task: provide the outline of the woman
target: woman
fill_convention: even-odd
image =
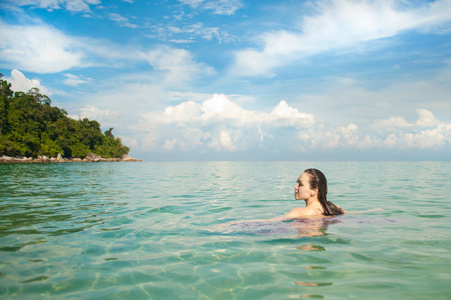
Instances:
[[[282,216],[265,220],[267,221],[282,221],[305,217],[333,216],[345,214],[345,210],[339,207],[327,200],[327,180],[324,174],[320,171],[316,169],[307,169],[300,175],[294,188],[295,190],[295,199],[300,200],[304,200],[307,206],[291,209],[293,210]]]
[[[255,222],[278,222],[301,218],[322,218],[325,216],[333,216],[345,214],[345,210],[339,207],[327,200],[327,181],[325,175],[320,171],[316,169],[306,169],[300,176],[297,181],[295,188],[295,199],[300,200],[305,200],[306,206],[293,209],[285,215],[268,219],[247,220],[241,221],[234,221],[222,224],[217,227]]]
[[[299,177],[295,186],[295,199],[305,201],[306,206],[293,209],[285,215],[268,219],[233,221],[216,225],[213,227],[224,229],[231,225],[244,225],[255,222],[278,222],[298,219],[302,223],[296,222],[292,222],[293,226],[299,227],[299,232],[306,236],[324,235],[328,225],[338,221],[335,219],[325,217],[334,216],[345,214],[356,214],[369,212],[379,210],[383,210],[381,207],[359,212],[348,212],[327,200],[327,181],[325,175],[320,171],[316,169],[307,169]]]

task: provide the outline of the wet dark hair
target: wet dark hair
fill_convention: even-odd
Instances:
[[[330,216],[339,215],[343,214],[343,211],[330,201],[327,201],[327,180],[324,174],[320,171],[316,169],[310,168],[312,169],[307,169],[303,172],[308,174],[310,178],[309,183],[311,189],[318,189],[318,199],[322,206],[323,210],[323,214],[326,216]]]

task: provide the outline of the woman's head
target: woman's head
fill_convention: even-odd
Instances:
[[[318,197],[320,201],[320,203],[322,199],[326,200],[327,196],[327,180],[324,174],[319,170],[311,168],[312,169],[307,169],[303,172],[309,176],[309,180],[310,188],[311,190],[317,189]]]
[[[316,195],[319,201],[323,208],[323,214],[327,216],[332,215],[336,215],[344,213],[332,203],[327,200],[327,194],[328,190],[327,185],[327,180],[324,174],[319,170],[311,168],[305,170],[301,177],[308,178],[309,189],[316,192]]]
[[[315,197],[317,194],[318,190],[311,187],[311,177],[308,173],[304,172],[299,177],[297,183],[295,187],[295,199],[300,200],[308,200]]]

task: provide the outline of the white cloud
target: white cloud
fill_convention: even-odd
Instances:
[[[213,149],[218,152],[224,150],[229,152],[233,152],[237,150],[237,146],[235,145],[235,141],[233,141],[229,132],[224,130],[222,130],[219,134],[219,136],[213,138],[213,140],[210,144],[209,146]]]
[[[7,25],[0,21],[0,59],[8,65],[8,67],[40,73],[46,73],[59,72],[80,65],[84,56],[82,52],[77,49],[75,41],[54,28],[45,25],[29,26],[23,26]]]
[[[188,5],[194,8],[196,8],[200,6],[203,1],[204,3],[204,0],[180,0],[180,2],[186,5]]]
[[[403,127],[413,127],[416,125],[420,127],[436,126],[440,123],[435,117],[432,112],[426,109],[417,109],[416,111],[418,115],[418,119],[415,124],[411,124],[406,121],[403,117],[399,116],[392,116],[388,119],[382,120],[376,120],[373,126],[378,129],[389,131],[396,130]]]
[[[100,0],[67,0],[65,1],[66,7],[66,9],[73,12],[89,12],[90,10],[90,5],[95,5],[100,4]]]
[[[80,84],[84,84],[89,83],[93,80],[90,78],[88,78],[81,75],[79,76],[67,73],[66,74],[62,74],[67,78],[63,81],[66,85],[73,86],[79,86]]]
[[[272,119],[284,126],[291,126],[297,128],[307,128],[313,126],[315,122],[313,114],[302,113],[296,108],[290,107],[286,101],[281,101],[274,109],[271,113]]]
[[[385,131],[389,133],[384,139],[374,138],[375,146],[384,146],[389,148],[410,149],[440,149],[451,144],[451,124],[442,123],[437,120],[431,111],[424,109],[417,109],[418,119],[416,123],[414,124],[407,123],[402,117],[396,117],[392,116],[389,120],[379,120],[375,122],[375,125],[380,124],[386,124],[387,126],[381,128]],[[429,129],[421,129],[425,127],[432,127]]]
[[[440,123],[439,122],[439,121],[435,119],[435,118],[432,112],[428,110],[424,109],[417,109],[417,113],[419,117],[416,123],[416,125],[421,126],[434,126]]]
[[[207,139],[211,137],[211,133],[202,131],[201,129],[197,128],[186,128],[183,134],[183,139],[180,144],[182,152],[183,151],[190,151],[195,149],[199,146],[203,145]]]
[[[167,40],[173,41],[181,43],[189,43],[194,42],[196,38],[200,38],[211,42],[214,38],[220,42],[229,42],[232,38],[227,32],[223,30],[218,27],[207,27],[201,22],[197,22],[193,24],[181,27],[177,27],[173,25],[156,27],[152,27],[157,33],[157,37]],[[173,36],[177,37],[178,35],[183,36],[183,39],[172,38]],[[154,36],[149,36],[150,38],[154,38]]]
[[[192,101],[188,101],[180,104],[176,106],[170,106],[165,109],[160,120],[161,122],[168,123],[176,123],[181,126],[185,124],[193,121],[197,119],[200,115],[200,105]]]
[[[201,119],[208,122],[209,120],[220,121],[228,119],[232,119],[241,124],[249,121],[258,118],[253,112],[247,111],[231,101],[223,94],[216,94],[209,99],[205,100],[202,104],[201,108],[202,114]]]
[[[108,15],[109,19],[118,23],[120,25],[118,26],[133,28],[137,28],[138,26],[138,25],[130,23],[129,19],[120,15],[116,13],[109,13]]]
[[[49,11],[56,10],[64,8],[72,12],[90,12],[90,5],[96,5],[100,4],[100,0],[7,0],[17,6],[32,6],[49,10]]]
[[[243,7],[241,0],[211,0],[209,1],[205,1],[205,9],[207,9],[212,10],[214,14],[223,15],[232,15],[239,9]]]
[[[104,125],[104,121],[106,121],[114,119],[118,117],[119,113],[116,111],[114,111],[106,109],[101,109],[92,105],[87,105],[78,110],[78,115],[68,115],[70,118],[78,120],[78,119],[82,119],[87,118],[91,120],[95,120],[99,122],[100,124]]]
[[[345,127],[343,126],[327,131],[326,132],[324,126],[320,126],[311,129],[309,134],[301,132],[298,137],[310,148],[313,149],[323,148],[329,150],[339,148],[363,148],[367,147],[370,142],[366,139],[362,141],[359,141],[358,130],[358,126],[352,123]]]
[[[190,6],[197,9],[212,10],[213,14],[224,15],[232,15],[239,9],[243,7],[242,0],[178,0],[182,3]]]
[[[313,115],[301,112],[297,109],[289,106],[286,101],[282,101],[269,113],[248,110],[229,100],[224,94],[216,94],[201,102],[188,100],[174,106],[169,106],[159,113],[152,112],[142,115],[143,119],[134,128],[146,129],[156,137],[156,141],[162,143],[161,150],[173,150],[177,147],[183,151],[199,150],[207,147],[217,151],[225,151],[229,152],[244,151],[255,142],[263,148],[266,141],[263,137],[268,137],[268,141],[274,138],[273,132],[281,128],[291,128],[295,130],[311,127],[314,123]],[[171,138],[164,138],[170,136]]]
[[[255,125],[262,125],[271,124],[275,126],[289,126],[299,128],[304,128],[312,126],[314,123],[314,119],[313,115],[299,112],[298,109],[290,107],[286,101],[282,101],[278,104],[276,106],[270,114],[254,111],[250,111],[242,108],[242,107],[231,101],[224,94],[215,94],[211,97],[203,102],[201,108],[202,114],[199,119],[205,122],[223,122],[228,120],[234,122],[232,123],[238,126]]]
[[[167,83],[177,84],[199,75],[210,75],[215,71],[204,63],[197,62],[192,54],[188,50],[165,47],[160,47],[144,53],[131,46],[116,45],[103,40],[85,38],[66,35],[60,31],[50,26],[40,24],[36,25],[13,25],[5,24],[0,19],[0,61],[8,68],[41,73],[56,73],[69,70],[75,67],[90,67],[94,66],[117,67],[125,64],[146,62],[153,66],[155,70],[165,72]]]
[[[145,135],[140,137],[140,141],[141,141],[140,145],[142,150],[148,152],[154,151],[157,146],[157,138],[154,133],[150,132]]]
[[[311,88],[315,92],[311,94],[301,94],[291,100],[293,105],[302,105],[303,109],[314,112],[316,117],[338,127],[351,121],[358,125],[363,131],[372,130],[383,131],[388,129],[395,130],[401,127],[411,127],[416,125],[416,110],[425,108],[435,113],[437,118],[448,122],[450,115],[445,113],[451,109],[451,104],[449,100],[451,95],[449,66],[429,77],[405,82],[394,79],[379,87],[374,86],[373,81],[369,81],[357,79],[353,85],[349,86],[343,83],[341,78],[327,78]],[[405,114],[408,108],[409,113]]]
[[[250,49],[235,52],[235,65],[231,68],[234,74],[252,76],[256,75],[271,76],[274,68],[291,62],[300,58],[327,50],[353,46],[359,43],[390,37],[406,30],[419,30],[430,29],[451,21],[451,0],[440,0],[418,7],[401,10],[396,8],[397,1],[374,1],[334,0],[328,1],[324,0],[312,3],[317,10],[317,15],[305,17],[299,27],[290,31],[282,30],[262,34],[259,38],[262,44],[262,50]]]
[[[309,127],[314,123],[314,119],[313,115],[299,112],[298,109],[288,106],[287,101],[281,101],[273,110],[270,114],[254,111],[250,111],[242,108],[242,107],[231,101],[224,94],[215,94],[211,97],[203,102],[201,108],[202,114],[199,119],[205,122],[216,122],[233,121],[233,124],[237,126],[258,125],[287,126],[302,128]]]
[[[49,96],[53,94],[46,88],[47,87],[41,85],[40,81],[36,79],[28,79],[23,73],[18,70],[15,69],[11,71],[11,77],[9,78],[5,78],[10,84],[11,82],[11,89],[14,91],[21,91],[26,93],[27,92],[32,88],[37,88],[39,89],[41,94]]]
[[[131,138],[127,136],[123,136],[125,137],[121,137],[121,139],[124,145],[126,145],[132,149],[134,148],[138,148],[139,147],[139,143],[136,138]]]
[[[142,114],[148,115],[150,119],[153,111],[161,109],[159,102],[171,101],[172,99],[169,93],[165,91],[164,87],[158,78],[141,73],[123,75],[119,74],[114,78],[109,80],[107,84],[96,81],[95,86],[98,86],[102,84],[102,88],[95,88],[94,91],[87,94],[81,98],[77,95],[77,104],[67,109],[70,114],[78,115],[80,110],[88,104],[102,109],[106,109],[117,113],[116,117],[104,120],[100,123],[107,128],[112,127],[118,130],[124,130],[127,135],[133,135],[137,140],[141,140],[144,130],[139,126],[133,127]]]
[[[341,127],[338,131],[342,136],[345,141],[345,144],[349,146],[353,146],[357,144],[358,138],[357,131],[358,133],[358,126],[352,123],[351,123],[346,127]]]
[[[156,70],[162,71],[166,72],[166,82],[169,83],[173,82],[177,83],[191,79],[193,76],[201,74],[210,74],[214,71],[210,67],[202,63],[197,63],[190,52],[184,49],[176,49],[168,47],[160,47],[145,53],[141,53],[141,57],[149,63]]]
[[[175,150],[174,149],[174,148],[177,142],[177,139],[172,139],[174,140],[166,140],[162,148],[162,150],[169,151]]]
[[[449,141],[450,137],[450,131],[451,125],[443,125],[436,128],[428,130],[424,130],[417,134],[413,135],[414,141],[414,145],[420,149],[440,148],[444,146],[446,141]]]
[[[400,127],[404,127],[413,126],[407,122],[403,117],[397,116],[392,116],[388,119],[382,120],[377,120],[375,121],[373,126],[378,129],[388,130]]]
[[[207,98],[205,95],[176,92],[169,93],[136,85],[126,85],[119,90],[135,91],[133,95],[118,94],[113,90],[110,95],[103,95],[104,103],[84,107],[79,113],[83,117],[97,120],[106,127],[122,128],[120,135],[125,136],[124,141],[131,141],[134,151],[177,155],[181,153],[237,153],[249,154],[249,151],[265,151],[269,153],[324,153],[340,151],[358,151],[379,149],[391,150],[448,149],[451,145],[451,124],[439,122],[430,110],[417,109],[418,119],[407,122],[404,116],[392,116],[386,119],[374,120],[373,125],[378,127],[372,132],[360,126],[360,122],[347,123],[343,121],[331,123],[326,119],[317,119],[311,114],[302,112],[297,108],[289,105],[288,101],[281,101],[267,112],[247,109],[243,105],[229,99],[243,99],[239,95],[229,96],[215,94]],[[159,106],[156,102],[164,100],[179,103],[175,105]],[[127,106],[127,116],[119,114]],[[98,99],[99,95],[94,95],[91,99]],[[124,102],[123,98],[135,100]],[[108,110],[98,108],[108,106]],[[150,107],[145,105],[155,102]],[[124,118],[129,119],[123,124]],[[128,126],[131,122],[136,125]]]
[[[384,145],[390,148],[394,148],[396,146],[398,138],[397,138],[395,134],[389,134],[386,139],[382,142],[383,144]]]
[[[306,131],[299,131],[298,138],[301,143],[300,150],[311,149],[321,149],[329,151],[336,149],[353,149],[357,150],[378,149],[398,149],[402,150],[441,149],[451,146],[451,124],[441,123],[434,116],[431,111],[424,109],[417,109],[418,121],[413,124],[406,121],[403,117],[397,116],[393,116],[385,120],[378,120],[374,121],[374,125],[379,133],[367,134],[362,137],[356,124],[351,123],[346,126],[341,126],[334,128],[326,128],[322,122]],[[431,128],[424,130],[425,126]]]
[[[427,130],[423,130],[418,132],[400,132],[393,134],[388,135],[384,141],[382,142],[384,146],[391,148],[406,149],[441,149],[445,146],[450,144],[451,140],[451,124],[446,124],[435,127],[437,128]]]

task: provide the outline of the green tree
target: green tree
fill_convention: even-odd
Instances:
[[[86,118],[80,120],[68,119],[66,111],[57,107],[52,107],[50,98],[40,93],[39,89],[33,88],[26,93],[22,92],[13,92],[9,83],[3,80],[0,73],[0,155],[36,157],[38,155],[55,156],[59,153],[68,158],[75,157],[83,158],[90,152],[106,158],[114,157],[118,158],[129,152],[129,148],[123,145],[120,139],[113,136],[111,128],[102,133],[100,123]]]
[[[7,126],[9,103],[11,96],[13,95],[13,91],[11,89],[11,84],[1,78],[4,76],[0,73],[0,105],[0,137],[2,134],[3,128]]]

